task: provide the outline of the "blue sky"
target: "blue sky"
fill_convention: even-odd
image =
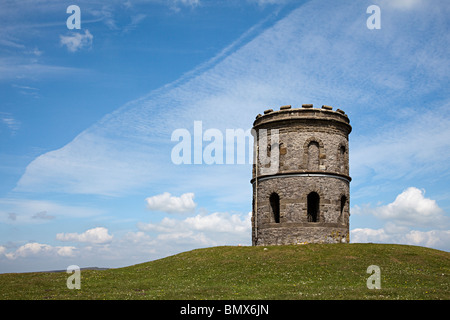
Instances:
[[[342,109],[349,115],[353,129],[350,139],[351,209],[350,225],[352,242],[405,243],[450,251],[450,168],[449,21],[450,5],[445,1],[403,0],[391,1],[282,1],[270,0],[224,1],[188,0],[69,1],[44,0],[40,1],[3,1],[0,7],[0,272],[19,272],[65,268],[69,265],[119,267],[155,259],[190,249],[219,245],[250,245],[251,164],[176,165],[171,161],[172,131],[183,128],[193,133],[194,121],[202,121],[203,130],[249,129],[256,115],[269,107],[312,103],[317,107],[325,104]],[[381,9],[381,29],[368,30],[366,8],[374,3]],[[68,29],[66,8],[74,3],[81,9],[81,29]]]

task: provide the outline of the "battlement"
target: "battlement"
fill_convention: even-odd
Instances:
[[[279,110],[266,109],[263,114],[258,114],[253,124],[255,128],[263,125],[264,124],[281,121],[288,121],[305,119],[310,120],[330,120],[341,123],[347,127],[349,134],[351,131],[350,120],[345,112],[341,109],[337,109],[334,111],[332,106],[324,105],[320,108],[314,108],[312,104],[302,104],[302,107],[294,108],[290,105],[285,105],[280,107]]]

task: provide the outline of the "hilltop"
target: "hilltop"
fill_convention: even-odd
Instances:
[[[81,290],[70,290],[66,288],[67,273],[44,273],[0,274],[0,299],[450,299],[450,253],[423,247],[385,244],[309,244],[301,245],[254,247],[223,246],[193,250],[157,260],[122,268],[103,270],[82,270],[81,275]],[[381,289],[368,290],[366,283],[370,275],[366,271],[369,265],[376,265],[380,267],[381,275]]]

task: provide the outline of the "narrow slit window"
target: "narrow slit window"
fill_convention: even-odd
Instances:
[[[279,223],[280,221],[280,199],[278,194],[276,193],[272,193],[269,200],[270,200],[270,205],[273,218],[273,219],[275,223]]]
[[[346,147],[342,145],[341,145],[339,149],[339,171],[341,172],[345,172],[345,168],[346,154]]]
[[[347,197],[344,195],[342,195],[340,203],[340,216],[343,217],[343,215],[345,207],[347,201]]]

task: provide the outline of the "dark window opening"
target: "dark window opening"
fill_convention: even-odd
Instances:
[[[319,195],[315,192],[311,192],[307,197],[307,221],[310,222],[318,222],[319,214],[319,203],[320,199]]]
[[[280,221],[280,199],[277,193],[272,193],[269,200],[270,200],[270,205],[272,213],[275,223],[279,223]]]
[[[344,212],[344,210],[347,200],[347,199],[345,195],[344,194],[341,198],[340,211],[341,218]]]

